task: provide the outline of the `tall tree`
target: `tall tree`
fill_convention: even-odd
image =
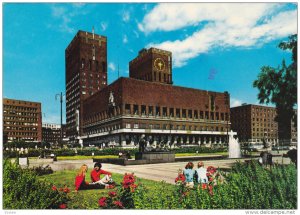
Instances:
[[[260,103],[263,104],[263,103],[267,104],[271,103],[276,105],[277,115],[275,119],[278,123],[278,129],[279,139],[291,139],[291,124],[292,118],[296,126],[297,120],[297,115],[293,108],[297,105],[297,35],[292,35],[287,42],[281,42],[278,47],[283,50],[292,50],[292,63],[287,66],[284,60],[283,60],[281,65],[275,68],[268,66],[264,66],[262,67],[257,79],[253,82],[253,86],[259,89],[258,98]]]

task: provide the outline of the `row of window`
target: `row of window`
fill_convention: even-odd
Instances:
[[[37,132],[7,132],[7,135],[10,136],[29,136],[36,137],[37,136]]]
[[[3,119],[4,121],[8,120],[6,121],[10,120],[14,121],[16,120],[21,121],[34,122],[38,122],[38,119],[36,118],[32,118],[18,117],[4,116]]]
[[[35,127],[17,127],[5,126],[4,129],[9,130],[20,130],[31,131],[35,131],[38,129]]]
[[[91,70],[95,69],[98,72],[100,68],[100,65],[98,61],[96,60],[95,59],[95,54],[93,54],[93,59],[85,60],[85,58],[82,58],[81,63],[81,69],[85,69],[86,68],[90,70]],[[103,61],[101,64],[102,72],[106,73],[106,62]]]
[[[183,125],[155,124],[134,123],[126,123],[124,128],[131,129],[147,129],[166,130],[179,130],[198,131],[219,131],[223,132],[227,131],[225,126],[199,126],[187,125]],[[119,123],[118,125],[115,125],[107,126],[100,128],[91,130],[86,134],[92,134],[97,133],[106,132],[119,129],[122,127]]]
[[[3,108],[3,110],[8,112],[9,114],[9,112],[13,113],[18,111],[23,112],[37,112],[37,110],[38,108],[25,107],[19,106],[8,105],[4,105]],[[37,104],[36,105],[37,107]]]
[[[23,122],[11,122],[8,121],[4,122],[4,124],[9,125],[14,125],[29,126],[38,126],[38,123]]]
[[[37,113],[27,112],[18,112],[13,110],[9,111],[3,110],[5,111],[3,111],[5,115],[13,115],[22,116],[37,117],[38,115]]]
[[[8,137],[8,140],[12,140],[10,141],[17,140],[27,140],[34,141],[38,141],[38,139],[33,137]]]
[[[228,120],[228,113],[211,112],[207,111],[192,110],[190,109],[173,108],[165,107],[155,106],[137,105],[125,104],[125,113],[128,114],[140,115],[155,116],[169,117],[197,119],[221,120],[223,121]]]

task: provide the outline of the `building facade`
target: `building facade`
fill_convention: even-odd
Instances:
[[[3,98],[3,134],[4,138],[3,142],[7,141],[10,142],[15,141],[38,142],[42,142],[42,122],[41,107],[41,103],[29,101],[24,101],[11,99]]]
[[[42,141],[52,144],[57,144],[61,142],[61,125],[59,124],[47,123],[43,123],[42,126]],[[67,126],[63,125],[62,134],[63,132],[63,139],[66,138],[66,127]]]
[[[70,140],[74,142],[78,141],[77,137],[82,135],[82,108],[83,100],[87,98],[103,88],[103,87],[107,86],[107,38],[93,33],[79,31],[65,50],[66,76],[66,119],[67,135]]]
[[[263,106],[259,105],[245,104],[241,106],[230,108],[231,116],[231,125],[233,130],[236,131],[240,142],[247,142],[255,144],[262,144],[263,139],[272,144],[275,145],[279,144],[279,129],[278,124],[275,120],[277,113],[276,108]],[[290,142],[295,143],[297,142],[297,131],[293,123],[291,121],[291,133]]]
[[[85,144],[104,146],[114,145],[123,147],[136,145],[140,138],[145,133],[147,141],[151,144],[156,144],[165,143],[185,146],[198,145],[202,144],[208,146],[227,143],[227,133],[230,129],[230,97],[227,92],[221,93],[188,88],[176,86],[173,86],[172,77],[171,52],[151,48],[150,49],[141,51],[136,59],[130,62],[130,78],[120,78],[110,85],[104,88],[84,101],[83,108],[83,134],[82,138]]]

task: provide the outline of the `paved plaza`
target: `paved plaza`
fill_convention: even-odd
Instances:
[[[165,181],[168,183],[174,183],[174,181],[177,176],[178,169],[184,169],[187,162],[174,162],[172,163],[149,164],[141,165],[134,165],[124,166],[112,164],[104,163],[102,165],[102,169],[109,171],[113,173],[118,173],[122,174],[134,172],[137,177],[147,179],[158,181]],[[69,160],[53,162],[49,162],[45,161],[43,165],[49,164],[54,171],[65,170],[79,169],[82,164],[87,164],[89,168],[89,172],[92,169],[94,164],[91,159],[87,160]],[[230,168],[237,160],[243,162],[250,159],[225,159],[221,160],[210,160],[204,161],[205,167],[212,166],[223,168]],[[290,158],[274,157],[273,160],[275,163],[284,164],[290,164]],[[31,162],[30,166],[37,166],[38,163]],[[198,162],[198,161],[194,161],[195,168]],[[202,159],[199,157],[199,161]],[[259,158],[254,158],[257,160]],[[41,164],[39,161],[39,165]]]

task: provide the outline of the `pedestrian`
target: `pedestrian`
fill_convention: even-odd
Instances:
[[[191,188],[195,187],[194,186],[194,182],[193,179],[194,181],[195,171],[193,170],[194,164],[192,162],[188,162],[183,172],[185,177],[185,183],[186,187]]]
[[[198,184],[207,184],[208,182],[207,174],[207,170],[208,169],[204,168],[204,164],[201,160],[198,164],[198,169],[194,170],[196,171],[197,179]]]
[[[94,164],[94,168],[91,173],[91,177],[92,183],[89,184],[98,184],[103,185],[106,187],[104,188],[109,188],[109,185],[113,185],[115,184],[112,179],[112,174],[109,172],[101,169],[102,167],[101,163],[97,162]],[[102,177],[101,179],[101,175],[105,175]]]

